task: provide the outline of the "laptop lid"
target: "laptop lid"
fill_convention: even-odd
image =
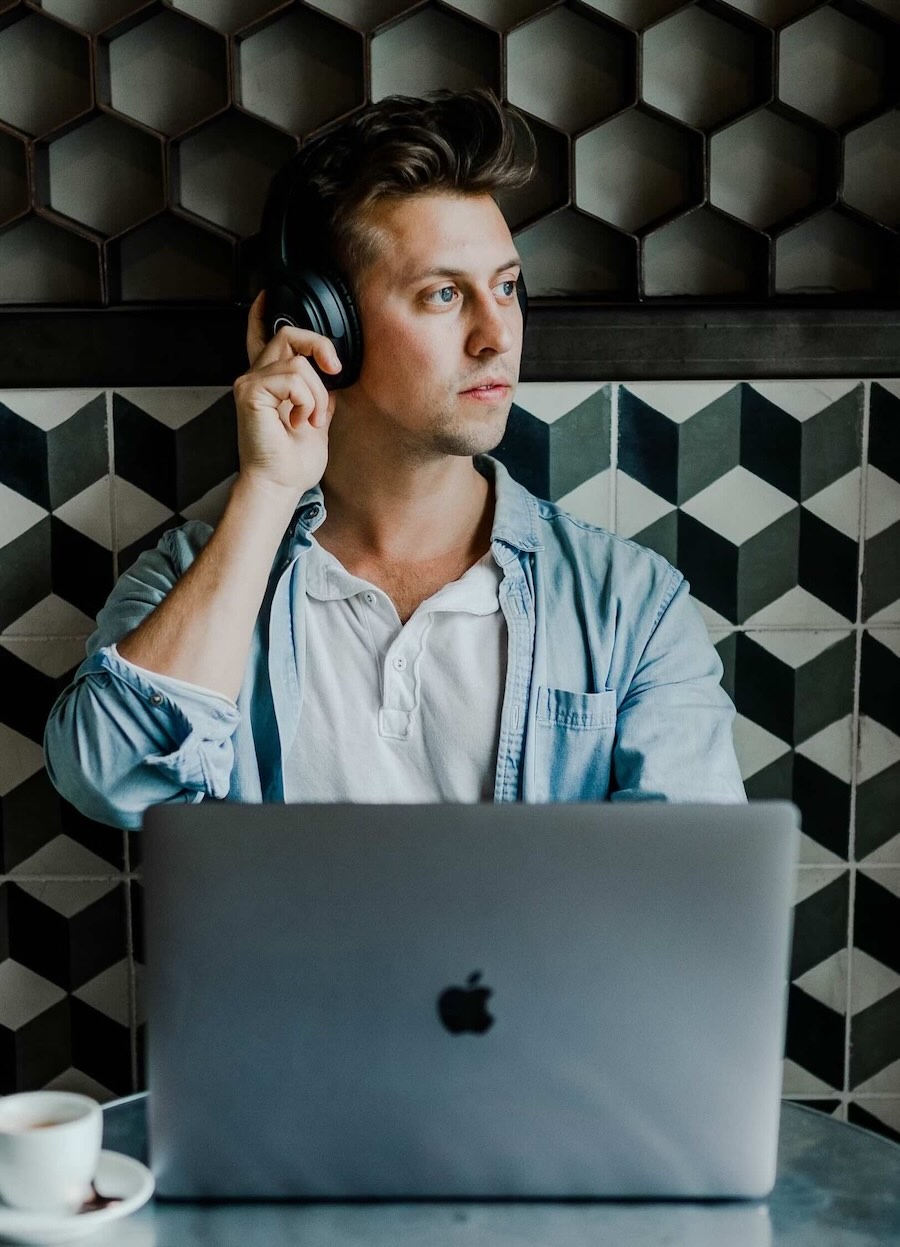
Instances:
[[[798,812],[789,802],[725,806],[654,803],[457,805],[238,805],[226,803],[154,807],[145,817],[144,863],[150,1151],[159,1194],[170,1197],[448,1198],[763,1197],[774,1185]]]

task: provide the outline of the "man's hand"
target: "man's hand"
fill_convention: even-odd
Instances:
[[[335,396],[327,390],[307,358],[311,356],[328,373],[339,373],[341,365],[333,344],[327,337],[308,330],[284,326],[267,343],[263,315],[265,291],[261,291],[250,308],[246,341],[250,369],[234,382],[241,475],[291,492],[298,497],[323,477],[327,461],[329,425],[334,412]]]

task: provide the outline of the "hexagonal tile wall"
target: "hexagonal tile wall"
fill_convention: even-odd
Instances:
[[[857,6],[852,17],[836,5],[828,5],[785,26],[779,33],[780,68],[778,95],[786,103],[831,127],[841,126],[871,112],[886,101],[888,91],[886,26],[877,15]]]
[[[843,196],[846,203],[875,219],[894,226],[900,224],[900,111],[895,109],[844,134],[844,177]]]
[[[0,13],[0,119],[26,134],[39,135],[87,111],[91,104],[89,45],[86,38],[19,3]],[[53,91],[46,90],[47,81],[53,81]]]
[[[166,135],[175,135],[223,109],[228,104],[228,61],[226,40],[217,33],[169,10],[152,8],[143,10],[133,18],[105,32],[99,43],[99,79],[103,101],[118,112]]]
[[[474,23],[462,14],[437,6],[422,9],[376,32],[370,44],[371,99],[378,100],[390,94],[419,95],[439,88],[466,89],[478,86],[490,86],[499,91],[499,37],[494,31]]]
[[[294,154],[297,145],[293,139],[262,122],[236,110],[232,110],[180,137],[172,147],[172,177],[180,206],[202,220],[211,221],[234,234],[245,237],[257,232],[266,190],[272,174]]]
[[[694,126],[705,128],[739,115],[768,97],[771,87],[771,35],[756,23],[748,22],[729,7],[711,2],[692,5],[660,20],[646,31],[643,41],[642,95],[645,100],[659,110]]]
[[[635,99],[635,40],[620,28],[593,14],[582,5],[573,4],[556,8],[516,27],[507,37],[507,92],[510,103],[525,109],[567,133],[574,133],[614,113]]]
[[[61,215],[69,217],[99,233],[110,235],[119,233],[159,211],[164,206],[163,151],[159,140],[155,135],[106,114],[99,114],[68,126],[62,131],[45,137],[36,147],[36,159],[46,171],[46,182],[49,188],[48,206]]]
[[[699,134],[673,124],[667,119],[644,108],[631,108],[580,136],[574,144],[576,201],[582,209],[628,232],[635,232],[685,207],[702,202],[702,139]]]
[[[528,245],[547,244],[554,263],[535,260],[535,297],[635,303],[640,301],[841,303],[851,296],[886,304],[897,297],[896,110],[890,67],[900,23],[894,0],[861,5],[851,0],[456,0],[45,0],[12,0],[0,16],[0,302],[100,304],[249,300],[256,292],[259,212],[269,178],[304,139],[372,98],[487,85],[534,122],[539,160],[532,184],[502,198],[513,231],[535,230]],[[581,212],[624,232],[649,236],[641,248],[584,227]],[[192,235],[178,223],[186,219],[208,233]],[[61,236],[44,227],[52,215]]]
[[[61,226],[30,213],[0,232],[0,267],[3,273],[3,295],[12,303],[39,303],[88,305],[101,303],[100,254],[98,242],[77,235]]]
[[[264,20],[241,33],[235,42],[237,78],[240,102],[247,111],[292,133],[305,134],[363,103],[363,41],[360,35],[314,12],[294,10]],[[305,85],[303,94],[291,88],[298,80]]]
[[[837,142],[828,131],[808,123],[798,114],[788,116],[776,109],[767,107],[717,131],[710,139],[710,202],[739,219],[763,230],[787,222],[821,203],[830,202],[837,190]]]

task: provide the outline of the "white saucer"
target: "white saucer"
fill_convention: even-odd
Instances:
[[[29,1212],[11,1208],[0,1202],[0,1241],[24,1244],[56,1244],[87,1236],[103,1225],[126,1216],[144,1204],[152,1195],[155,1183],[152,1173],[138,1161],[117,1152],[101,1151],[95,1182],[101,1195],[122,1200],[103,1209],[70,1214]]]

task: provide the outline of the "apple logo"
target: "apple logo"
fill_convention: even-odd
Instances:
[[[437,1009],[442,1023],[449,1032],[456,1034],[467,1032],[482,1034],[492,1026],[495,1020],[486,1007],[486,1001],[492,993],[491,989],[478,985],[481,978],[481,971],[475,971],[467,977],[467,987],[455,986],[448,987],[440,994],[437,1001]]]

